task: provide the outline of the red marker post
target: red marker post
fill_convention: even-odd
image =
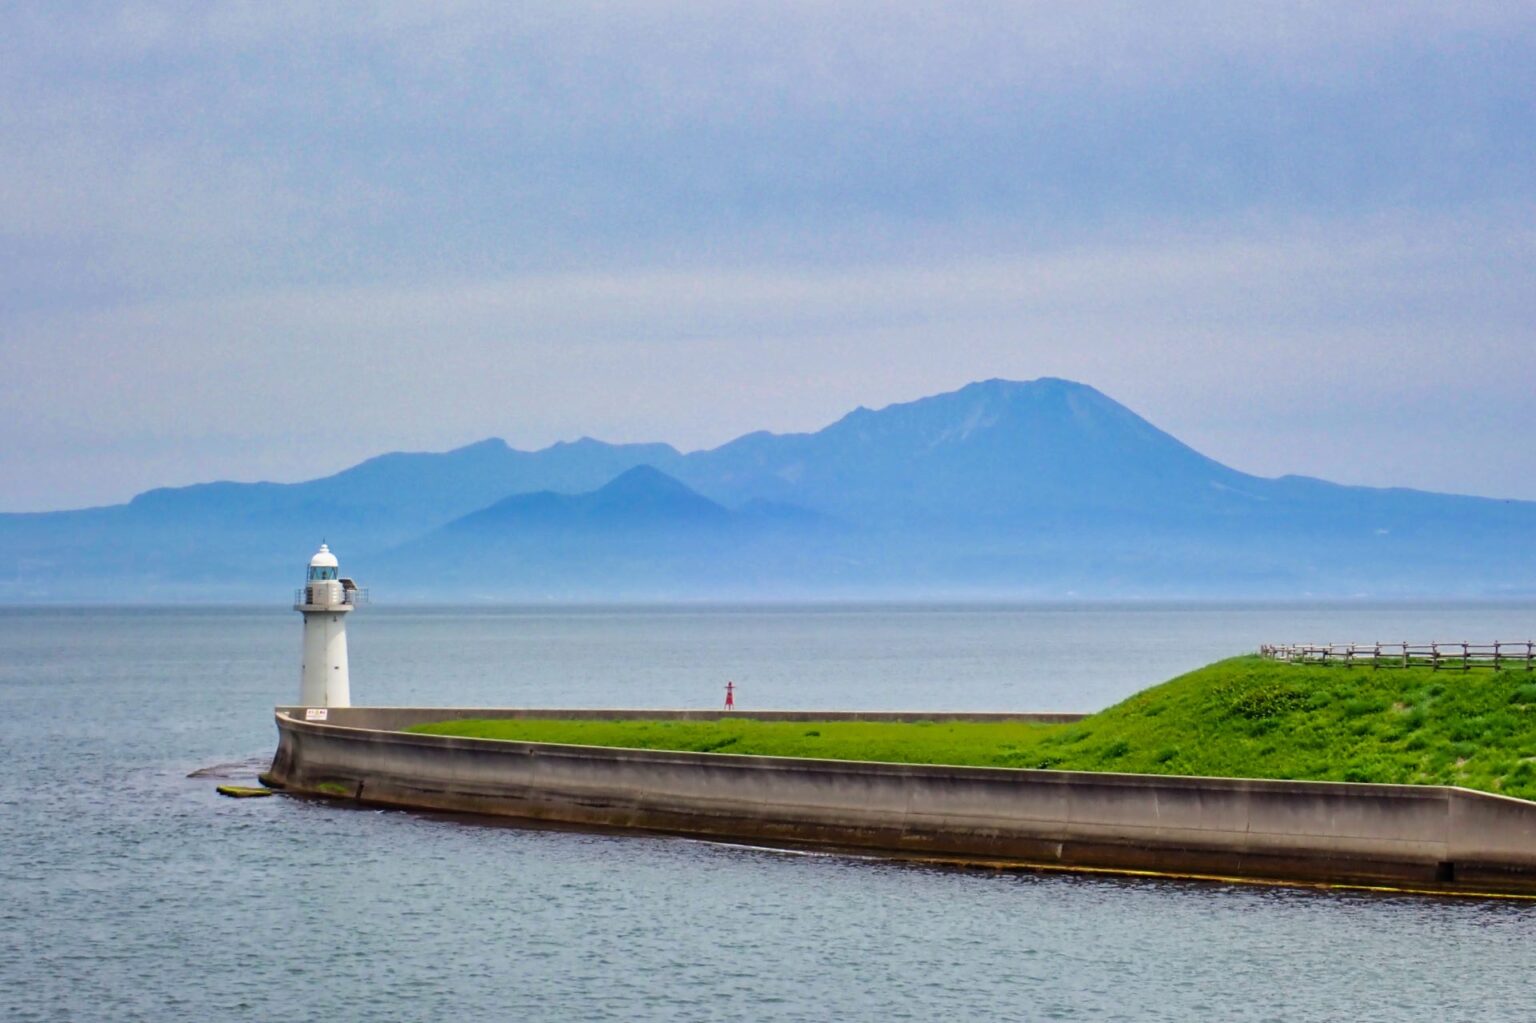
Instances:
[[[728,680],[725,690],[726,693],[725,698],[724,709],[729,710],[734,709],[735,704],[734,699],[734,682]]]

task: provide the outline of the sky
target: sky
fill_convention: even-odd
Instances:
[[[1246,472],[1536,499],[1532,412],[1536,348],[1536,5],[1504,2],[816,3],[261,3],[39,4],[9,8],[0,42],[0,511],[40,510],[119,502],[147,488],[215,479],[312,479],[387,450],[440,450],[496,435],[524,449],[584,436],[708,448],[750,430],[815,430],[857,406],[881,407],[988,378],[1066,377],[1092,384],[1203,452]]]

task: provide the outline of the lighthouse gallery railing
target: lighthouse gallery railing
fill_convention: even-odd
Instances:
[[[341,604],[347,606],[357,606],[369,603],[369,591],[365,588],[343,588]],[[311,587],[306,586],[295,589],[293,602],[297,606],[318,606],[311,603]]]

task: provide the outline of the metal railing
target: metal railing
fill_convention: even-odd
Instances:
[[[370,603],[369,590],[365,588],[355,588],[349,589],[343,588],[341,605],[352,607]],[[295,589],[293,603],[297,606],[312,606],[310,587],[306,586]]]
[[[1479,643],[1461,642],[1344,644],[1263,644],[1258,651],[1261,656],[1281,662],[1313,664],[1339,664],[1346,667],[1367,666],[1374,668],[1429,667],[1435,670],[1469,670],[1477,666],[1499,670],[1515,668],[1531,671],[1536,667],[1536,641]]]

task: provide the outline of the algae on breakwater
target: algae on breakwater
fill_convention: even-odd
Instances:
[[[215,789],[219,794],[233,798],[257,798],[270,796],[274,793],[271,789],[236,785],[220,785]]]

